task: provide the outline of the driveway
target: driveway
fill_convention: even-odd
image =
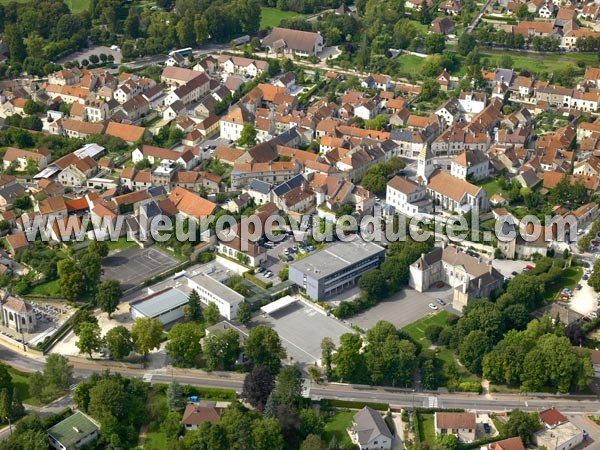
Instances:
[[[588,438],[581,445],[575,448],[588,448],[595,449],[600,448],[600,426],[594,423],[585,416],[583,415],[579,415],[565,414],[568,419],[575,425],[579,428],[588,432]]]
[[[500,272],[503,276],[508,277],[513,277],[512,272],[521,273],[527,264],[531,264],[531,262],[516,260],[493,259],[492,263],[493,267]]]
[[[591,286],[590,287],[586,280],[581,279],[579,283],[582,285],[582,288],[574,291],[574,295],[570,300],[569,305],[571,309],[581,314],[586,315],[593,311],[596,311],[597,307],[597,301],[596,299],[597,295]]]

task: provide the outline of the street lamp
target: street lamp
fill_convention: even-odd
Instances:
[[[7,416],[4,418],[8,421],[9,425],[9,435],[12,435],[12,423],[10,419],[11,418]]]

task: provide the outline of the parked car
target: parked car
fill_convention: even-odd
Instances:
[[[438,310],[438,306],[432,303],[431,303],[427,306],[431,309],[434,310]]]
[[[483,423],[484,432],[488,434],[491,433],[491,428],[489,424],[490,423]]]
[[[584,274],[582,278],[584,280],[588,280],[589,277],[588,274]]]
[[[440,305],[445,306],[446,304],[446,302],[440,298],[437,298],[436,300]]]
[[[593,319],[596,319],[598,316],[597,312],[593,311],[589,313],[588,316]]]

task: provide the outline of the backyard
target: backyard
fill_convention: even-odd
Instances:
[[[17,390],[19,397],[23,403],[34,406],[39,406],[43,404],[37,399],[30,396],[30,391],[29,378],[29,374],[18,370],[10,366],[6,366],[11,376],[13,386]]]
[[[260,28],[261,30],[278,26],[283,19],[288,19],[293,18],[304,17],[307,15],[291,11],[283,11],[276,8],[268,7],[261,7],[261,17]]]
[[[431,447],[435,442],[434,414],[424,414],[418,413],[420,419],[419,422],[419,429],[422,442],[427,442]]]
[[[482,187],[486,191],[488,198],[497,193],[501,193],[501,189],[499,181],[497,178],[488,178],[476,183],[476,185]]]
[[[526,70],[537,72],[545,71],[550,72],[564,68],[568,64],[576,65],[580,62],[590,66],[598,63],[598,57],[594,54],[572,53],[558,53],[552,54],[544,53],[522,52],[507,50],[496,50],[487,48],[481,50],[481,57],[498,58],[507,55],[511,57],[513,61],[513,68],[515,71]]]
[[[347,428],[351,427],[353,417],[356,413],[356,411],[352,411],[332,410],[333,415],[329,417],[325,420],[325,425],[323,431],[323,438],[325,442],[329,443],[334,435],[340,448],[346,448],[351,445],[351,441],[347,431]]]

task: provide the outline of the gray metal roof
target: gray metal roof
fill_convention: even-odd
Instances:
[[[272,187],[272,185],[268,183],[258,179],[255,178],[251,180],[249,185],[249,189],[265,195],[269,193]]]
[[[274,195],[281,196],[298,187],[302,185],[306,181],[303,175],[299,174],[286,181],[277,186],[273,189]]]
[[[150,295],[136,302],[131,304],[131,308],[135,309],[145,316],[152,318],[157,317],[173,309],[184,305],[188,303],[188,296],[180,290],[171,287]]]
[[[353,242],[338,242],[290,264],[291,267],[302,272],[315,279],[319,279],[324,278],[345,268],[351,265],[378,254],[385,252],[384,248],[374,243],[364,241],[357,237]]]

